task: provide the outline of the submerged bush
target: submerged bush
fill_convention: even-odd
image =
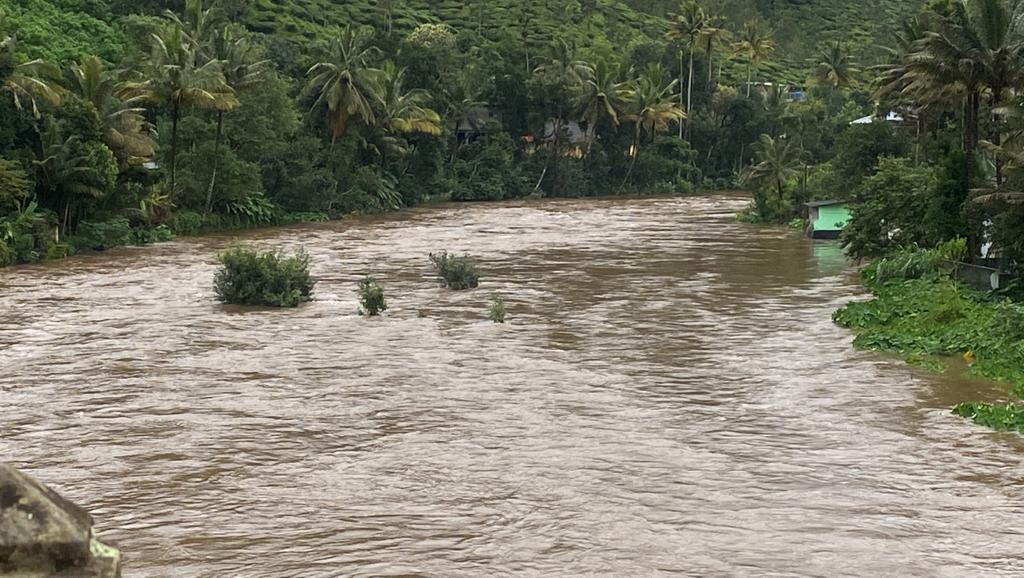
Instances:
[[[468,256],[454,256],[445,251],[439,254],[430,254],[430,259],[436,270],[442,286],[455,290],[463,290],[479,287],[479,277],[473,260]]]
[[[949,273],[953,266],[951,263],[960,262],[966,257],[967,251],[966,239],[953,239],[930,250],[912,249],[905,249],[878,261],[864,268],[861,273],[862,278],[869,284],[882,284],[895,280],[910,280]]]
[[[165,225],[159,225],[155,227],[137,227],[132,230],[132,242],[136,245],[145,245],[162,242],[166,242],[173,239],[174,235],[170,228]]]
[[[970,366],[970,373],[1009,384],[1011,395],[1024,398],[1024,306],[1007,301],[995,301],[990,295],[972,291],[946,276],[930,276],[917,279],[896,279],[873,285],[874,300],[852,303],[837,312],[833,319],[840,325],[854,329],[858,333],[853,343],[860,348],[883,351],[916,357],[923,356],[963,357]],[[956,412],[981,424],[1003,429],[1020,429],[1009,424],[1024,423],[1024,406],[979,404],[964,404],[957,407]]]
[[[62,259],[74,254],[74,247],[67,243],[54,243],[49,245],[47,249],[46,259],[51,260],[55,260]]]
[[[501,324],[505,323],[507,313],[504,299],[500,296],[493,296],[491,302],[489,313],[489,318],[492,322]]]
[[[998,431],[1008,431],[1024,433],[1024,405],[1009,403],[990,404],[986,403],[962,403],[953,408],[953,413],[973,421],[977,424],[989,427]]]
[[[77,248],[100,251],[130,244],[134,238],[129,220],[125,218],[117,218],[106,221],[96,222],[84,221],[80,223],[73,243]]]
[[[215,276],[215,290],[219,301],[230,304],[287,307],[294,307],[312,299],[312,291],[315,284],[309,273],[309,256],[301,251],[292,257],[277,251],[260,252],[250,248],[235,246],[218,255],[221,265]]]
[[[190,211],[181,211],[176,214],[172,223],[171,228],[174,235],[183,236],[197,235],[202,231],[204,223],[204,217],[202,214]]]
[[[383,287],[372,277],[368,277],[360,281],[358,291],[362,308],[361,312],[366,315],[371,316],[376,316],[388,309],[385,298]]]
[[[13,249],[12,250],[3,239],[0,239],[0,267],[10,266],[14,264],[16,259],[16,255]]]

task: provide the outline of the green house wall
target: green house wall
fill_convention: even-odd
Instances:
[[[842,230],[850,219],[850,212],[845,204],[824,206],[818,208],[818,216],[813,225],[814,231],[837,231]]]

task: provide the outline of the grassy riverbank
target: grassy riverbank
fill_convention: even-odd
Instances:
[[[897,255],[866,268],[861,274],[874,296],[872,300],[852,303],[835,313],[834,319],[838,324],[856,330],[855,346],[865,349],[897,353],[932,369],[945,370],[948,359],[961,358],[967,362],[970,373],[1007,384],[1007,401],[1000,403],[963,403],[954,408],[954,412],[977,423],[1003,431],[1024,431],[1024,407],[1020,400],[1024,395],[1024,306],[999,295],[971,290],[950,277],[940,266],[941,256],[936,251]]]

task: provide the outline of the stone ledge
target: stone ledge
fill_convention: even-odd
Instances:
[[[95,536],[92,517],[84,510],[68,501],[46,486],[7,464],[0,464],[0,575],[18,578],[120,578],[120,552],[116,549],[102,544]]]

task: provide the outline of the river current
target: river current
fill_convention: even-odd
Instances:
[[[998,397],[995,386],[955,374],[936,375],[892,357],[852,349],[850,333],[830,323],[833,310],[864,293],[835,243],[810,241],[795,230],[739,225],[734,216],[747,199],[729,195],[688,198],[555,201],[430,207],[387,216],[182,240],[0,271],[0,455],[93,512],[101,538],[123,549],[126,577],[526,576],[1024,576],[1024,442],[1020,436],[992,433],[948,413],[955,402]],[[218,305],[211,290],[217,252],[236,239],[266,247],[308,250],[318,282],[315,301],[294,310],[247,309]],[[483,274],[481,289],[458,293],[437,288],[427,256],[440,249],[475,255]],[[381,319],[357,316],[356,282],[371,273],[385,286],[391,308]],[[488,300],[498,293],[509,303],[508,325],[487,321]]]

